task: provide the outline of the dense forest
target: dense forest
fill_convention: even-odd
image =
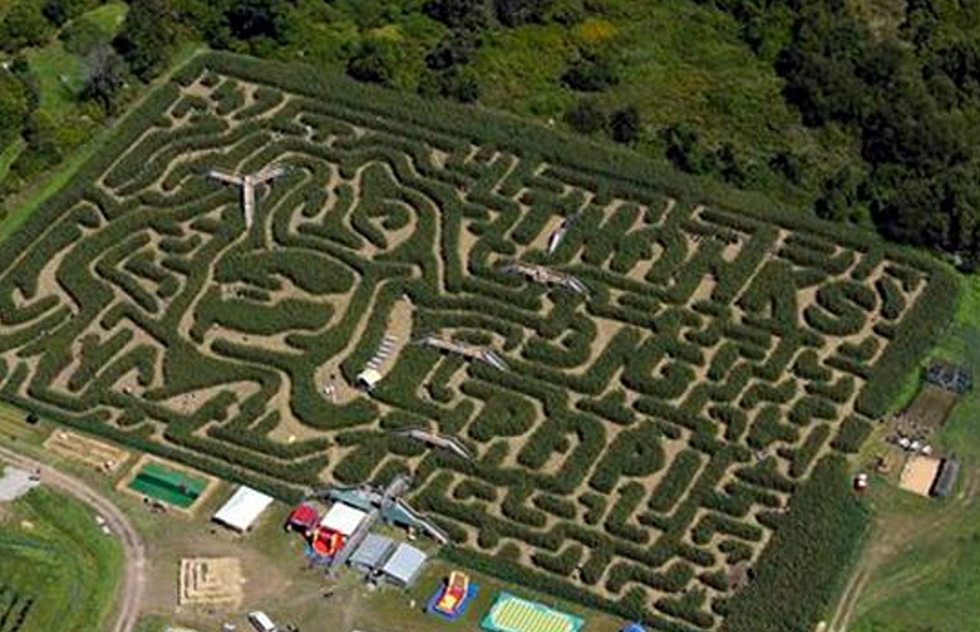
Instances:
[[[843,0],[773,2],[763,9],[749,0],[720,0],[714,5],[732,14],[741,25],[743,37],[757,54],[770,56],[776,70],[785,80],[784,98],[798,109],[807,126],[840,125],[859,142],[861,158],[824,181],[814,209],[822,216],[841,221],[857,221],[868,216],[882,233],[896,240],[956,253],[974,267],[980,254],[980,135],[980,1],[909,0],[895,31],[876,30]]]
[[[102,3],[95,0],[0,0],[0,153],[19,136],[27,145],[0,186],[7,193],[58,161],[100,121],[120,111],[144,83],[165,72],[189,43],[336,68],[358,79],[428,96],[503,108],[581,133],[633,146],[642,153],[672,162],[678,169],[764,192],[789,205],[807,207],[823,218],[872,226],[894,241],[932,248],[970,269],[980,262],[980,35],[980,0],[657,0],[131,0],[116,28],[101,28],[86,17]],[[44,107],[44,68],[31,62],[30,52],[53,40],[82,60],[82,73],[71,93],[83,116],[54,118]]]

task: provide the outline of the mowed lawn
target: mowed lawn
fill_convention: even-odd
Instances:
[[[78,502],[42,487],[34,489],[25,496],[0,508],[3,513],[0,523],[0,584],[17,593],[22,603],[29,599],[33,601],[20,632],[90,632],[98,630],[107,622],[113,607],[113,599],[120,576],[123,560],[122,550],[116,539],[103,533],[97,526],[93,512]]]
[[[66,51],[61,41],[54,38],[50,43],[41,48],[30,51],[27,56],[31,70],[37,77],[40,90],[40,107],[42,111],[58,120],[70,115],[76,111],[75,95],[80,92],[84,84],[84,68],[82,59]]]
[[[949,499],[939,500],[921,498],[886,484],[872,486],[871,496],[875,509],[879,537],[892,536],[899,543],[873,572],[858,602],[849,632],[977,632],[980,628],[980,487],[980,389],[975,389],[958,404],[941,435],[941,445],[961,458],[963,466],[956,491]],[[975,381],[980,380],[980,278],[974,277],[966,283],[954,326],[935,351],[934,357],[966,364],[972,369]]]
[[[121,1],[113,1],[102,5],[92,10],[85,14],[85,18],[89,20],[99,27],[104,32],[110,34],[116,34],[122,25],[128,11],[128,5]]]

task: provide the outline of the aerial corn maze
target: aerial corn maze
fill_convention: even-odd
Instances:
[[[451,558],[597,608],[643,619],[657,630],[707,630],[723,628],[730,605],[813,474],[855,452],[940,329],[956,296],[955,281],[938,265],[862,232],[823,225],[736,192],[703,190],[625,152],[597,146],[495,113],[430,103],[295,68],[211,53],[192,62],[125,119],[107,148],[1,246],[0,259],[0,397],[51,419],[293,499],[309,488],[414,477],[409,501],[452,536]]]

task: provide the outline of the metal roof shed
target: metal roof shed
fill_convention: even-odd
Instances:
[[[418,576],[427,558],[424,552],[410,545],[401,543],[382,568],[382,573],[385,581],[404,588],[409,587]]]
[[[214,515],[213,520],[239,532],[246,532],[274,500],[271,496],[245,486],[240,486],[228,501]]]
[[[389,557],[395,546],[391,538],[375,534],[369,534],[348,560],[351,567],[364,572],[370,572],[381,568]]]
[[[938,473],[933,483],[929,494],[935,497],[947,497],[953,492],[960,467],[959,461],[951,458],[943,459]]]

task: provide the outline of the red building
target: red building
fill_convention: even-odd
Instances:
[[[316,526],[319,521],[320,517],[316,509],[308,504],[300,504],[293,510],[288,519],[286,526],[287,530],[305,533]]]

